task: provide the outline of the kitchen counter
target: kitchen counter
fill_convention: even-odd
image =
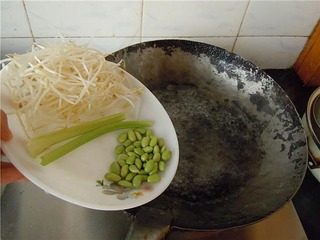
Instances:
[[[63,240],[82,239],[115,239],[124,239],[129,229],[132,219],[125,212],[119,211],[115,211],[111,212],[86,209],[66,202],[46,193],[31,183],[15,183],[8,185],[1,198],[1,239],[22,239],[26,240],[57,239]],[[202,233],[174,231],[169,234],[168,239],[231,239],[244,239],[248,240],[253,239],[282,239],[280,240],[293,239],[319,239],[320,233],[319,221],[320,219],[320,209],[319,205],[320,195],[320,184],[312,175],[308,169],[306,175],[299,190],[291,202],[290,202],[280,210],[268,218],[255,224],[245,227],[236,229],[232,232],[230,231]],[[311,87],[304,87],[302,83],[293,70],[265,70],[269,75],[275,79],[286,92],[296,106],[298,113],[302,116],[307,105],[308,98],[315,88]]]
[[[308,169],[305,178],[299,190],[292,200],[301,222],[307,235],[309,240],[313,240],[319,239],[320,233],[320,224],[319,226],[320,218],[320,184]]]
[[[302,226],[298,216],[292,203],[290,202],[278,211],[273,215],[257,223],[248,226],[236,228],[236,229],[207,232],[192,232],[174,231],[168,235],[167,240],[231,240],[277,240],[306,240],[308,239]]]
[[[304,180],[300,188],[297,193],[292,200],[293,203],[306,233],[307,237],[311,240],[320,238],[320,227],[319,223],[320,219],[320,184],[308,169],[305,176]],[[315,89],[315,87],[307,87],[303,85],[303,83],[298,76],[293,70],[265,70],[265,72],[271,76],[285,91],[292,101],[296,108],[300,116],[302,117],[304,113],[307,106],[308,99],[311,94]]]

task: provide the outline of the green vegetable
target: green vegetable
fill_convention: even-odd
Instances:
[[[131,156],[130,156],[126,159],[126,163],[130,165],[134,164],[135,162],[136,157],[133,155]]]
[[[158,144],[161,149],[164,145],[165,145],[164,140],[163,138],[159,138],[158,140]]]
[[[122,145],[118,145],[115,150],[115,153],[118,155],[122,153],[123,153],[123,152],[125,149],[126,148]]]
[[[134,177],[132,182],[134,187],[138,187],[137,188],[141,186],[142,180],[142,179],[141,175],[138,175]]]
[[[119,159],[118,158],[117,162],[122,168],[125,164],[126,166],[126,164],[125,160]]]
[[[117,167],[118,163],[121,167],[120,174],[122,180],[120,181],[116,178],[117,181],[112,181],[123,187],[127,188],[131,186],[137,188],[141,186],[142,182],[146,181],[150,183],[158,183],[161,179],[161,175],[157,172],[166,170],[166,161],[170,160],[172,156],[172,152],[168,150],[163,139],[164,138],[158,138],[153,135],[153,131],[150,129],[138,128],[140,129],[130,129],[128,132],[122,133],[118,136],[119,145],[114,149],[117,156],[115,162]],[[126,153],[125,155],[121,150],[125,149]],[[110,172],[114,172],[113,169],[110,168]],[[115,170],[119,171],[119,167]],[[126,182],[121,182],[123,179]],[[110,165],[113,166],[114,162]]]
[[[154,147],[157,143],[158,139],[156,137],[152,136],[150,141],[149,146]]]
[[[129,171],[133,173],[138,173],[139,171],[139,170],[136,165],[130,165],[129,167]]]
[[[138,155],[136,153],[132,152],[127,152],[127,155],[130,156],[138,157]]]
[[[110,181],[117,182],[121,180],[121,177],[118,175],[114,173],[109,172],[111,173],[106,173],[104,177],[108,180]]]
[[[146,136],[148,137],[143,137],[141,142],[141,146],[143,147],[147,147],[148,146],[150,141],[150,137]]]
[[[164,171],[166,167],[166,163],[164,161],[160,161],[159,164],[159,169],[160,171]]]
[[[123,144],[125,146],[123,147],[127,147],[131,145],[132,144],[131,140],[127,139],[128,140],[125,140]]]
[[[149,157],[148,153],[143,153],[141,156],[141,161],[146,162],[149,158]]]
[[[145,134],[146,130],[143,128],[136,128],[135,130],[141,134]]]
[[[143,150],[145,153],[149,153],[153,152],[153,147],[151,146],[146,146],[148,147],[144,147]],[[150,143],[151,145],[151,140]]]
[[[172,152],[168,150],[166,150],[162,153],[161,158],[162,160],[166,161],[170,159],[172,155]]]
[[[148,174],[150,175],[154,174],[158,172],[158,163],[155,163],[153,168],[151,172]]]
[[[154,169],[155,165],[155,164],[154,160],[149,160],[151,161],[147,161],[146,166],[145,164],[144,170],[148,173],[149,173]]]
[[[128,152],[132,152],[135,148],[135,146],[133,145],[128,145],[130,146],[126,147],[125,151]]]
[[[120,134],[118,138],[118,141],[122,143],[126,141],[127,139],[127,133],[122,133],[124,134]]]
[[[121,178],[125,178],[129,172],[129,166],[127,165],[125,165],[121,167],[120,174]]]
[[[52,162],[70,152],[84,144],[100,136],[113,131],[124,129],[139,127],[148,127],[152,125],[152,122],[148,121],[121,121],[123,122],[119,122],[106,125],[95,129],[89,132],[87,132],[65,144],[45,154],[41,157],[41,165],[45,166],[46,165]]]
[[[137,175],[135,173],[129,172],[125,178],[125,180],[130,181],[134,180],[132,179]]]
[[[156,183],[160,181],[161,180],[161,176],[159,174],[155,173],[156,174],[149,175],[147,179],[148,182],[151,183]]]
[[[113,162],[110,166],[110,170],[111,172],[116,174],[119,175],[120,175],[120,166],[117,162]]]
[[[132,187],[132,183],[126,180],[120,180],[118,183],[119,185],[125,188],[129,188]]]
[[[158,152],[153,155],[153,159],[155,162],[159,162],[161,160],[161,156],[159,152]]]
[[[142,167],[142,163],[141,159],[137,158],[135,160],[135,166],[140,170]]]
[[[137,148],[141,147],[141,141],[137,141],[132,144]]]
[[[160,151],[160,147],[157,145],[153,147],[153,154],[159,153]]]
[[[122,121],[126,118],[124,113],[119,113],[104,118],[88,122],[72,127],[55,131],[54,132],[30,139],[27,145],[27,149],[32,157],[36,157],[44,151],[51,146],[55,144],[80,135],[91,131],[94,129],[114,123]]]
[[[128,138],[133,142],[135,142],[137,138],[136,137],[135,132],[132,130],[131,129],[128,133]]]
[[[134,153],[139,154],[137,155],[141,156],[145,153],[144,152],[141,148],[134,148]]]
[[[135,133],[137,140],[141,141],[142,137],[140,133],[141,132],[135,131]]]

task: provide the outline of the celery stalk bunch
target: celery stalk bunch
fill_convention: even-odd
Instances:
[[[125,113],[119,113],[111,116],[96,120],[88,122],[69,128],[52,132],[35,138],[31,138],[27,144],[27,149],[32,157],[36,157],[40,155],[41,165],[45,166],[90,141],[109,132],[125,129],[145,127],[149,127],[152,126],[152,122],[148,121],[136,120],[125,120]],[[57,147],[56,146],[57,144],[61,144]]]

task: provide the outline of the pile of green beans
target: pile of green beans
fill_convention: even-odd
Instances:
[[[119,144],[115,148],[116,159],[110,166],[109,170],[104,177],[109,181],[117,183],[120,187],[129,188],[133,187],[137,188],[141,186],[142,182],[146,181],[150,183],[158,183],[161,179],[160,171],[161,172],[165,171],[166,167],[166,162],[171,159],[172,153],[167,147],[163,138],[156,137],[151,129],[137,128],[121,133],[118,137]]]

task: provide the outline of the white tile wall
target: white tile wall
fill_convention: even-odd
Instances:
[[[239,37],[237,40],[234,51],[237,54],[243,57],[252,61],[256,65],[264,69],[271,68],[280,69],[284,69],[292,66],[302,50],[307,40],[307,37]]]
[[[34,40],[41,43],[54,41],[59,34],[67,36],[82,44],[89,42],[91,47],[95,47],[107,52],[112,52],[135,43],[157,39],[178,38],[204,42],[218,46],[234,52],[248,59],[262,68],[287,68],[292,66],[305,44],[307,39],[320,17],[320,0],[297,0],[275,1],[266,0],[210,1],[155,0],[107,1],[49,1],[15,0],[7,1],[1,0],[1,57],[10,52],[22,53],[30,49],[31,41]]]
[[[309,36],[315,24],[319,18],[319,1],[251,1],[246,12],[240,33],[240,36]]]
[[[1,38],[6,37],[32,37],[30,29],[28,22],[27,15],[24,8],[23,3],[22,1],[1,1]]]
[[[52,35],[63,34],[74,36],[78,36],[91,37],[95,36],[114,37],[132,36],[136,37],[140,37],[141,21],[142,1],[56,1],[52,2],[40,1],[41,2],[25,0],[25,4],[33,31],[34,37],[51,37]]]

